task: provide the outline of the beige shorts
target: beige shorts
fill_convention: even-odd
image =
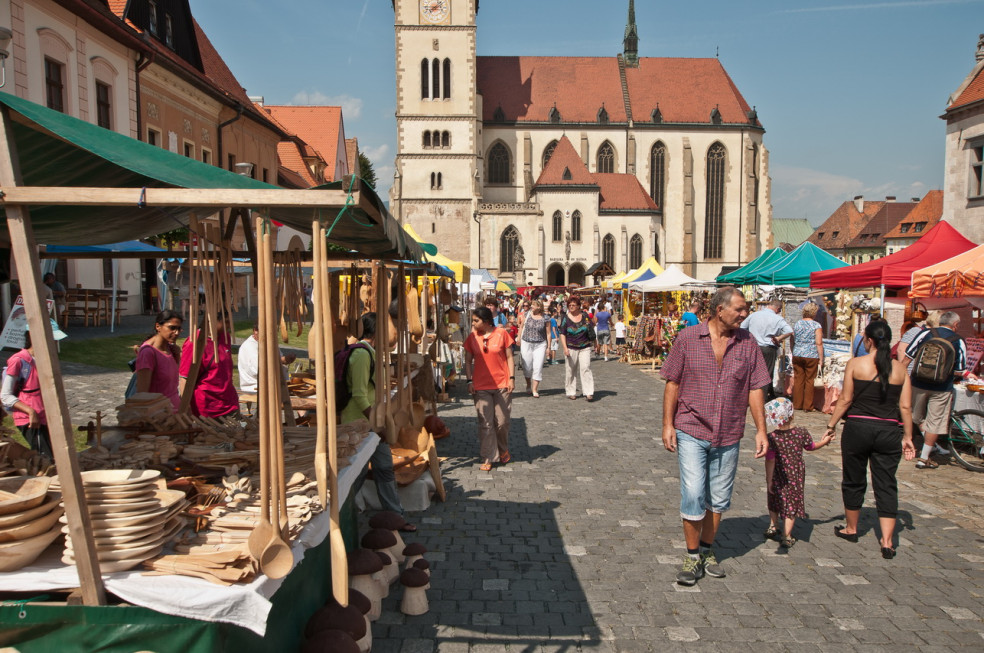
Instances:
[[[912,388],[912,405],[913,423],[919,425],[923,432],[939,435],[948,433],[950,413],[953,401],[953,393],[949,391],[936,391]]]

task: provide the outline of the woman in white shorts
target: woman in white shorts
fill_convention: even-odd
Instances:
[[[551,340],[549,317],[544,313],[542,301],[534,299],[531,304],[531,310],[527,313],[521,313],[519,324],[521,361],[526,382],[526,389],[535,399],[539,397],[538,388],[542,378],[542,371],[547,350],[551,344]]]

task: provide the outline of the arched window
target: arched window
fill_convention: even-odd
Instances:
[[[430,148],[432,145],[431,132],[425,131],[423,134],[423,148]]]
[[[440,189],[443,187],[442,178],[442,173],[438,171],[437,176],[437,188]]]
[[[582,216],[579,210],[575,210],[571,217],[571,240],[577,242],[581,241],[581,220]]]
[[[444,131],[441,135],[441,146],[445,148],[450,147],[450,135],[449,131]]]
[[[605,141],[599,148],[597,158],[597,173],[611,173],[615,172],[614,159],[614,148],[609,141]]]
[[[553,140],[548,144],[544,150],[542,160],[542,167],[545,168],[553,153],[558,144],[558,140]]]
[[[609,267],[614,267],[615,261],[615,237],[611,234],[606,234],[602,242],[602,261],[606,263]]]
[[[629,260],[628,267],[631,269],[637,269],[642,266],[642,256],[643,240],[640,234],[634,234],[630,241],[629,248]]]
[[[451,59],[445,58],[443,64],[443,99],[450,99],[451,95]]]
[[[708,150],[706,166],[706,199],[704,239],[704,259],[722,258],[723,253],[724,217],[724,185],[726,158],[726,151],[722,143],[716,142]]]
[[[665,144],[661,142],[657,142],[653,147],[651,151],[650,170],[650,194],[652,198],[662,212],[664,207],[666,176],[666,148]]]
[[[511,272],[515,271],[515,263],[517,250],[519,246],[519,234],[515,227],[511,225],[504,230],[500,239],[500,261],[499,272]]]
[[[432,190],[437,188],[437,180],[436,173],[432,172],[430,176],[431,184],[431,188]]]
[[[563,238],[563,215],[559,210],[554,212],[552,219],[552,240],[555,242],[560,242]]]
[[[435,58],[432,62],[431,87],[432,89],[431,98],[436,100],[440,98],[440,71],[441,67],[439,59]]]
[[[440,132],[436,130],[432,132],[432,141],[433,147],[440,147]]]
[[[487,167],[487,183],[492,184],[506,184],[510,183],[510,156],[508,148],[501,142],[496,142],[489,151]]]
[[[429,92],[430,87],[429,78],[429,69],[430,67],[428,59],[423,59],[421,62],[421,99],[427,99],[430,97]]]

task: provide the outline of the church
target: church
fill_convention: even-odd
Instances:
[[[763,144],[764,127],[717,58],[641,58],[633,0],[629,0],[622,54],[612,57],[477,56],[479,0],[394,0],[396,49],[397,158],[390,198],[391,213],[448,256],[520,285],[586,284],[585,271],[602,261],[618,272],[633,269],[652,256],[664,267],[674,263],[696,278],[709,279],[750,261],[770,246],[771,213],[768,153]]]

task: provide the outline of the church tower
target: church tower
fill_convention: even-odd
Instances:
[[[629,0],[628,18],[623,41],[623,53],[626,66],[633,67],[638,67],[638,42],[639,38],[636,23],[634,5],[634,0]]]
[[[395,178],[391,191],[390,211],[402,223],[410,224],[424,241],[435,243],[442,254],[469,263],[472,237],[478,238],[477,226],[472,219],[480,195],[479,154],[481,108],[476,91],[476,18],[479,0],[392,0],[395,13],[397,154]]]

